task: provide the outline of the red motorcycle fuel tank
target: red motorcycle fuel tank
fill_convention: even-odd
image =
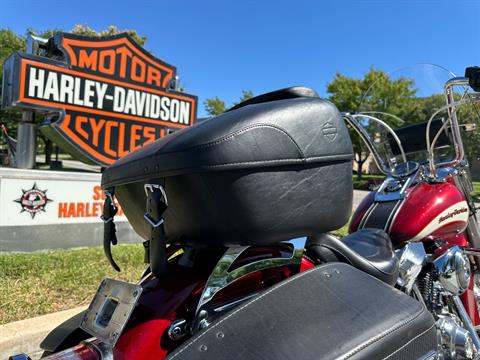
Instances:
[[[380,228],[385,230],[390,236],[394,245],[400,245],[404,242],[416,240],[427,241],[440,238],[455,243],[457,236],[460,243],[464,237],[459,235],[466,229],[469,215],[468,205],[463,195],[453,183],[448,182],[440,183],[421,183],[411,187],[406,191],[406,195],[403,199],[388,201],[376,201],[375,192],[370,193],[361,203],[352,217],[350,228],[350,232],[363,228]]]

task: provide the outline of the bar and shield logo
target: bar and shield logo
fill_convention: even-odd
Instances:
[[[5,61],[4,72],[3,107],[42,110],[54,116],[46,116],[47,122],[40,128],[48,137],[81,160],[107,166],[119,158],[175,130],[192,125],[196,116],[197,97],[169,89],[176,76],[176,68],[155,57],[137,44],[126,34],[97,38],[58,33],[50,42],[49,58],[22,53],[15,53]]]

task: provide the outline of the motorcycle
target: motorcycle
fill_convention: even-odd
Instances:
[[[387,358],[475,358],[480,348],[475,326],[479,325],[475,276],[480,238],[455,108],[475,100],[457,99],[451,90],[452,86],[471,86],[476,92],[480,72],[469,68],[466,78],[453,78],[445,84],[447,120],[438,121],[435,114],[419,128],[393,131],[388,124],[372,113],[343,114],[309,88],[289,88],[255,97],[238,105],[218,117],[170,135],[119,160],[103,173],[102,184],[106,195],[103,218],[105,225],[104,252],[114,268],[119,269],[109,248],[116,242],[114,218],[119,202],[134,229],[145,239],[146,270],[137,285],[105,278],[87,310],[54,329],[41,344],[47,359],[116,359],[273,358],[349,358],[360,359]],[[343,226],[349,219],[352,201],[351,140],[345,123],[354,128],[366,143],[381,171],[388,175],[382,185],[359,205],[351,221],[350,234],[341,240],[327,233]],[[404,146],[419,130],[426,131],[427,163],[408,161],[406,155],[418,152],[418,145]],[[452,140],[457,154],[453,161],[440,163],[434,161],[435,144]],[[377,134],[381,126],[391,135],[385,143],[369,135],[367,129]],[[382,145],[401,157],[383,160],[379,150]],[[373,120],[378,127],[365,126],[365,119]],[[24,354],[11,359],[26,359]]]
[[[422,302],[435,317],[441,346],[444,351],[442,355],[445,359],[473,358],[480,348],[478,333],[480,297],[478,273],[480,237],[476,206],[472,196],[473,188],[462,139],[466,132],[476,130],[476,122],[461,124],[460,118],[469,113],[461,109],[469,106],[470,116],[479,114],[474,104],[478,99],[478,93],[469,94],[470,88],[478,92],[478,79],[473,75],[479,69],[467,68],[465,77],[453,77],[445,82],[443,94],[447,104],[435,111],[425,123],[405,126],[394,131],[384,120],[393,114],[375,111],[365,111],[345,116],[347,121],[359,131],[360,136],[366,140],[379,169],[387,176],[381,185],[364,199],[353,215],[349,231],[372,227],[386,231],[395,246],[400,268],[397,287]],[[376,143],[361,124],[366,119],[382,127],[389,133],[388,140],[381,145]],[[438,66],[423,64],[416,67],[429,75],[447,72]],[[383,146],[389,147],[391,157],[386,160],[378,150]],[[369,96],[375,98],[376,85],[372,85]],[[401,73],[392,78],[410,78]]]

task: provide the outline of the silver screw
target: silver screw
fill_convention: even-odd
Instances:
[[[199,318],[202,319],[206,319],[208,316],[208,314],[206,310],[201,310],[198,315]]]

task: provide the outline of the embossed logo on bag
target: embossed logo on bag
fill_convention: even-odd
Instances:
[[[322,125],[322,133],[330,142],[334,141],[337,135],[337,129],[332,122],[329,121]]]
[[[141,47],[127,34],[104,37],[87,37],[58,32],[50,41],[49,57],[20,53],[13,54],[5,63],[3,106],[25,109],[34,109],[57,114],[51,122],[41,128],[44,133],[63,148],[79,158],[104,166],[109,165],[119,158],[167,134],[171,131],[192,125],[196,116],[197,97],[171,89],[176,75],[176,68],[155,57]]]

